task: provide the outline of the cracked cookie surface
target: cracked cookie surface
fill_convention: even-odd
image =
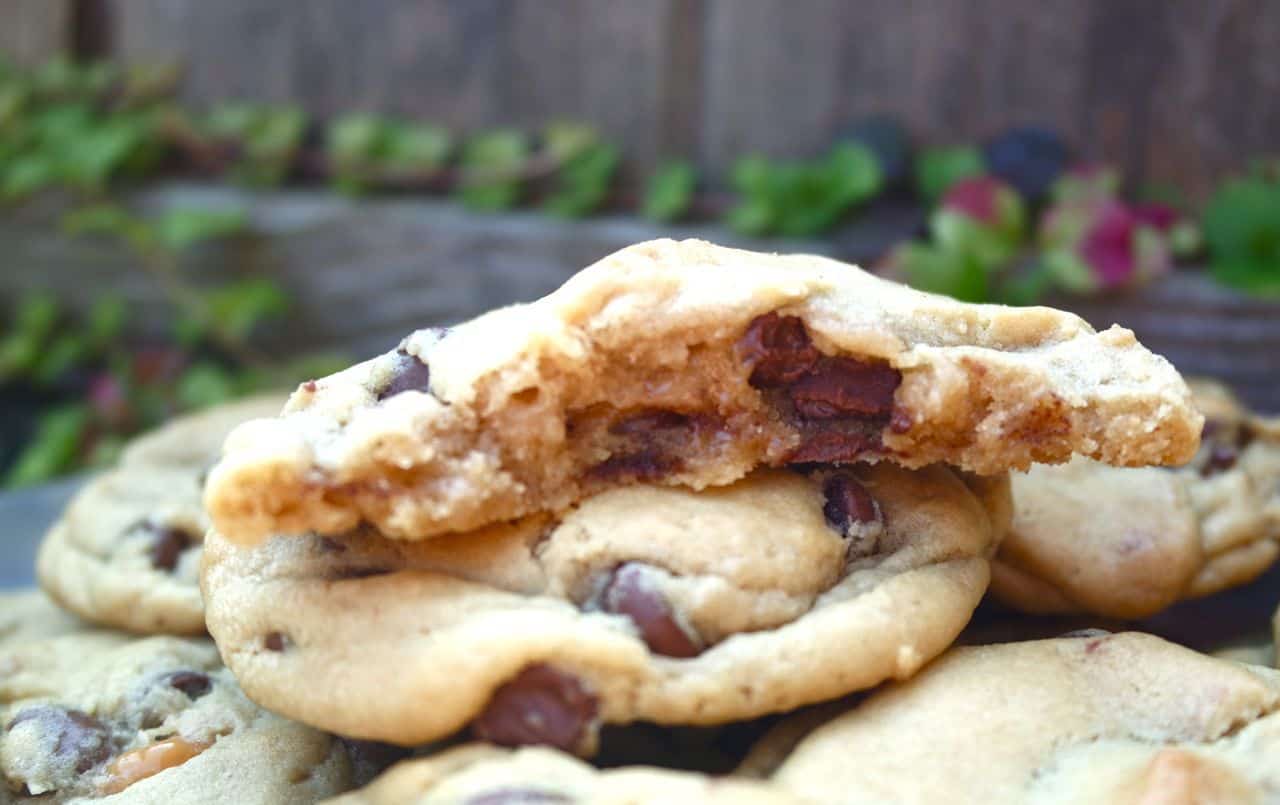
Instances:
[[[209,640],[163,636],[140,638],[90,628],[79,633],[0,644],[0,801],[18,803],[84,802],[125,803],[308,803],[344,790],[352,781],[347,749],[338,739],[266,712],[245,698]]]
[[[885,688],[804,738],[769,781],[814,802],[988,803],[1113,802],[1272,802],[1280,796],[1280,672],[1208,657],[1149,635],[1096,633],[1043,641],[952,649],[912,680]]]
[[[913,471],[882,464],[758,471],[735,484],[695,492],[674,487],[630,486],[599,494],[558,518],[532,517],[477,532],[415,542],[387,540],[366,529],[342,537],[282,536],[250,549],[209,534],[202,576],[210,632],[249,696],[277,712],[344,735],[414,745],[470,728],[476,737],[511,745],[542,743],[590,755],[599,723],[716,724],[784,710],[910,675],[951,643],[986,590],[989,558],[1009,512],[1007,480],[965,478],[939,465]]]
[[[285,533],[343,534],[366,521],[391,538],[417,540],[541,512],[557,512],[602,490],[638,482],[701,488],[733,482],[760,465],[886,459],[912,468],[942,462],[985,474],[1067,459],[1074,451],[1119,465],[1180,464],[1196,449],[1201,422],[1181,379],[1168,362],[1142,348],[1130,331],[1115,327],[1099,334],[1073,314],[1045,309],[972,305],[918,292],[822,257],[761,255],[695,241],[651,241],[622,250],[590,267],[538,302],[498,310],[452,328],[414,332],[395,351],[299,387],[282,416],[237,428],[207,486],[206,501],[215,525],[227,538],[247,544]]]
[[[729,805],[805,805],[806,801],[764,782],[648,767],[625,767],[599,771],[569,755],[545,748],[504,749],[475,744],[459,747],[429,758],[401,763],[363,789],[329,801],[329,805],[513,805],[540,803],[560,805],[666,805],[670,803],[707,803]]]
[[[1115,468],[1082,458],[1060,466],[1035,466],[1026,474],[1013,474],[1014,524],[993,565],[992,593],[1010,605],[1035,614],[1089,613],[1128,619],[1147,617],[1182,599],[1203,596],[1250,582],[1273,564],[1280,553],[1280,421],[1261,418],[1244,409],[1227,389],[1209,381],[1192,381],[1195,402],[1206,418],[1201,449],[1187,466],[1175,469]]]
[[[279,412],[284,395],[256,397],[183,417],[135,440],[125,450],[118,465],[89,482],[46,535],[38,556],[37,571],[41,585],[59,604],[91,621],[139,633],[202,634],[205,628],[197,580],[201,546],[208,523],[200,497],[204,476],[217,457],[227,433],[242,421]]]

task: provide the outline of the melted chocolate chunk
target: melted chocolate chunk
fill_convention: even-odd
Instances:
[[[411,749],[390,744],[374,741],[352,739],[339,736],[337,739],[345,750],[352,767],[352,781],[355,786],[364,786],[393,764],[407,757],[412,753]]]
[[[162,678],[163,682],[169,686],[182,692],[191,700],[195,700],[209,693],[213,684],[209,676],[201,672],[190,670],[182,670],[169,673]]]
[[[790,463],[836,463],[856,461],[868,452],[878,452],[882,446],[878,434],[832,431],[818,431],[802,442],[788,458]]]
[[[808,336],[804,323],[800,318],[768,313],[754,319],[738,342],[738,352],[741,359],[751,370],[748,382],[755,388],[775,388],[794,382],[804,376],[818,361],[821,355]]]
[[[823,511],[827,522],[843,535],[851,526],[858,523],[872,523],[882,519],[882,514],[876,500],[857,479],[846,473],[838,473],[831,476],[825,481],[823,489],[826,500]]]
[[[398,361],[389,382],[377,395],[377,399],[381,401],[406,391],[415,390],[429,393],[430,370],[428,365],[414,356],[401,349],[397,351]]]
[[[1212,444],[1206,462],[1201,470],[1201,476],[1208,477],[1229,470],[1236,464],[1240,453],[1236,447],[1226,444]]]
[[[665,430],[687,429],[696,426],[693,417],[674,411],[659,409],[651,409],[629,416],[612,423],[609,428],[609,433],[615,435],[646,436],[656,431]]]
[[[504,788],[473,796],[465,800],[464,805],[539,805],[543,803],[572,803],[572,799],[566,795],[558,792],[527,788]]]
[[[35,722],[39,730],[54,739],[53,755],[59,762],[73,763],[76,773],[83,773],[108,759],[112,755],[111,732],[107,725],[82,711],[45,704],[29,707],[18,713],[8,725],[8,730],[27,722]]]
[[[701,640],[681,626],[667,602],[648,580],[643,564],[628,561],[616,568],[601,595],[601,606],[604,611],[628,616],[637,627],[646,645],[655,653],[670,657],[685,658],[697,656],[702,650]]]
[[[901,381],[901,374],[886,364],[868,362],[850,358],[825,358],[807,374],[792,385],[789,392],[797,413],[804,418],[824,420],[852,417],[881,417],[889,415],[893,407],[893,395]]]
[[[322,553],[343,553],[347,551],[347,546],[343,543],[330,537],[321,536],[316,538],[316,547]]]
[[[180,527],[159,525],[149,521],[145,521],[134,528],[151,533],[152,542],[149,552],[151,564],[155,569],[171,572],[175,569],[182,554],[197,544],[198,539]]]
[[[657,447],[647,447],[633,453],[625,453],[614,455],[592,468],[589,473],[595,479],[609,483],[632,481],[643,482],[659,480],[668,474],[677,471],[681,465],[679,459],[666,455]]]
[[[289,640],[283,633],[274,630],[263,637],[263,646],[266,650],[274,652],[283,652],[287,647]]]
[[[374,566],[375,567],[348,567],[336,568],[332,570],[327,574],[327,578],[334,580],[348,580],[368,578],[389,574],[393,572],[390,568]]]
[[[579,750],[595,729],[598,703],[576,677],[539,662],[526,668],[514,678],[497,689],[485,709],[472,723],[476,738],[507,746],[543,744],[567,751]]]

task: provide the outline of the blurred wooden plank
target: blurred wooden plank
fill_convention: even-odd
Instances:
[[[1253,156],[1273,153],[1280,131],[1280,4],[1258,0],[1080,0],[1070,3],[1026,3],[1019,0],[863,0],[854,4],[837,0],[708,0],[705,98],[701,157],[720,172],[734,156],[753,149],[772,154],[806,154],[825,147],[847,122],[869,113],[888,113],[903,120],[921,141],[935,143],[982,139],[1013,123],[1043,123],[1063,133],[1087,157],[1119,164],[1133,183],[1173,184],[1203,198],[1214,178],[1242,167]]]
[[[600,3],[589,0],[433,0],[424,3],[413,0],[315,0],[299,5],[257,0],[118,0],[115,7],[117,53],[127,61],[182,59],[187,67],[186,94],[199,103],[239,97],[273,102],[296,101],[321,116],[362,109],[398,113],[439,122],[459,131],[508,124],[535,129],[559,117],[590,122],[625,147],[634,164],[648,164],[663,148],[664,90],[672,70],[665,57],[671,21],[689,12],[690,0],[638,0],[626,3]]]
[[[0,54],[18,65],[29,66],[36,65],[69,48],[71,0],[0,0]]]

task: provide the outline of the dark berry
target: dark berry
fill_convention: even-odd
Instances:
[[[1070,160],[1069,149],[1059,136],[1050,130],[1033,126],[1010,129],[987,143],[984,148],[984,158],[990,172],[1005,180],[1029,200],[1038,201],[1047,196],[1049,189],[1066,168]]]

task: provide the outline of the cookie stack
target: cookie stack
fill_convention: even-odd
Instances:
[[[1119,327],[1100,333],[1066,312],[964,304],[899,287],[829,259],[760,255],[696,242],[640,243],[584,270],[553,295],[447,329],[413,332],[395,351],[298,388],[279,415],[236,426],[212,470],[208,461],[227,429],[266,410],[219,410],[147,439],[80,497],[49,535],[40,560],[42,584],[70,610],[120,629],[199,632],[206,624],[226,668],[204,638],[131,638],[64,622],[47,603],[16,652],[0,643],[0,663],[32,668],[46,686],[12,691],[0,670],[0,767],[14,790],[57,800],[108,794],[141,802],[306,802],[351,788],[398,754],[414,753],[344,803],[733,802],[1139,801],[1143,797],[1280,796],[1280,673],[1205,656],[1147,635],[1091,633],[999,646],[952,648],[993,579],[1003,598],[1031,612],[1048,589],[1073,604],[1039,611],[1109,613],[1059,580],[1076,557],[1115,547],[1103,536],[1062,543],[1026,483],[1054,471],[1157,475],[1193,498],[1216,448],[1197,454],[1207,391],[1194,397],[1174,369]],[[1166,601],[1243,581],[1232,547],[1277,540],[1216,538],[1214,509],[1205,508]],[[1241,456],[1220,478],[1266,463],[1250,456],[1272,438],[1256,417],[1244,429],[1211,412],[1207,443],[1218,428]],[[1249,509],[1269,510],[1270,476],[1251,468]],[[1067,480],[1043,484],[1067,501],[1088,500]],[[1010,482],[1009,470],[1077,459]],[[1175,576],[1155,559],[1131,567]],[[207,517],[193,496],[204,475]],[[1193,460],[1190,470],[1141,469]]]
[[[0,794],[1,803],[106,801],[122,803],[311,803],[361,783],[362,747],[273,714],[246,698],[206,635],[197,577],[207,520],[199,497],[204,478],[230,428],[247,419],[278,411],[282,396],[255,398],[176,421],[130,444],[117,466],[89,482],[45,537],[38,559],[38,575],[45,590],[0,594]]]

